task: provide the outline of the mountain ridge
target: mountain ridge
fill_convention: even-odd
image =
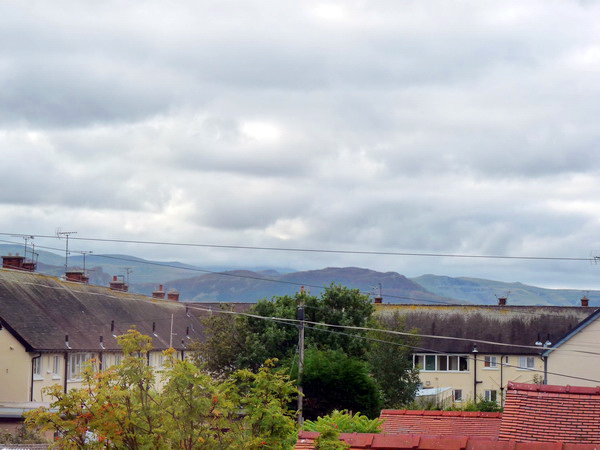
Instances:
[[[330,267],[300,271],[264,267],[221,270],[181,263],[176,261],[168,262],[153,261],[129,255],[109,254],[87,254],[86,267],[92,284],[107,286],[112,277],[117,276],[127,280],[131,291],[149,295],[161,284],[166,289],[178,289],[181,301],[202,302],[255,302],[259,299],[282,295],[292,295],[303,286],[314,295],[318,295],[326,287],[334,283],[358,289],[374,297],[381,293],[384,303],[469,304],[496,305],[498,297],[508,297],[508,305],[521,305],[576,306],[584,293],[590,299],[590,305],[600,305],[600,291],[584,291],[573,289],[553,289],[536,287],[517,282],[512,283],[468,277],[456,277],[428,274],[410,278],[393,271],[381,272],[365,268],[353,267]],[[36,249],[39,254],[38,271],[53,276],[63,276],[65,258],[57,254]],[[5,255],[9,253],[24,253],[22,245],[0,245],[0,252]],[[82,268],[83,256],[75,255],[68,258],[70,268]]]

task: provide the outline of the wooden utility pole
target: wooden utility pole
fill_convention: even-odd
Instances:
[[[305,329],[304,324],[304,288],[302,285],[300,295],[300,300],[297,312],[297,319],[300,321],[298,326],[299,328],[299,340],[298,344],[299,352],[298,375],[298,422],[299,426],[303,426],[303,394],[302,381],[304,366],[304,333]]]

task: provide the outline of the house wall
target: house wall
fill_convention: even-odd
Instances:
[[[31,375],[31,357],[20,342],[5,328],[0,331],[0,400],[8,402],[29,401],[29,390]]]
[[[55,353],[44,353],[41,357],[41,373],[34,376],[33,387],[33,401],[42,402],[48,402],[54,400],[43,393],[44,388],[57,384],[64,387],[65,365],[64,352],[59,352]],[[109,352],[103,352],[101,356],[103,369],[107,369],[110,367],[120,363],[123,357],[121,353]],[[166,359],[163,355],[163,351],[152,351],[149,355],[149,365],[157,372],[163,369]],[[67,374],[67,389],[79,388],[83,386],[80,379],[71,377]],[[27,379],[31,379],[31,357],[38,354],[32,354],[20,364],[26,364],[29,369],[27,375]],[[95,353],[85,352],[86,357],[93,358],[99,361],[100,357],[100,353]],[[159,388],[164,384],[162,378],[157,373],[156,382],[156,387]],[[29,392],[27,389],[26,393],[27,397],[11,401],[29,401]],[[60,364],[57,372],[55,369],[54,360],[57,356]],[[7,400],[2,395],[2,391],[0,389],[0,400]],[[180,351],[176,356],[180,358]]]
[[[477,384],[475,393],[475,361],[471,355],[464,355],[469,357],[468,371],[429,371],[421,370],[419,375],[423,388],[437,388],[450,387],[455,391],[462,390],[462,401],[454,402],[457,406],[470,400],[483,398],[486,390],[491,391],[496,391],[496,400],[499,404],[509,381],[525,383],[533,383],[535,374],[540,380],[543,375],[543,361],[538,355],[490,355],[478,353],[476,361]],[[519,368],[521,356],[529,357],[534,366],[529,369],[523,369]],[[496,358],[496,368],[485,367],[485,356],[492,356]]]
[[[600,356],[598,356],[598,343],[600,343],[600,320],[595,320],[550,353],[548,357],[547,370],[547,383],[553,385],[570,385],[594,387],[600,385]]]

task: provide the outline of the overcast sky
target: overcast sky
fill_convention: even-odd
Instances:
[[[161,1],[3,0],[0,5],[0,233],[53,235],[57,228],[78,233],[73,237],[309,249],[479,255],[591,258],[600,254],[600,2],[579,0],[361,1],[202,0]],[[600,266],[584,261],[387,256],[118,244],[73,240],[72,249],[127,253],[150,259],[236,267],[274,266],[298,269],[355,266],[416,276],[427,273],[516,281],[540,286],[600,289]],[[64,248],[64,241],[36,238],[38,246]],[[5,241],[23,242],[18,238],[0,236]]]

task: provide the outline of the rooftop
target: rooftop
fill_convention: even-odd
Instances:
[[[46,275],[0,268],[0,325],[8,330],[30,351],[98,351],[102,349],[107,351],[119,349],[115,336],[123,334],[132,327],[144,334],[152,336],[155,349],[165,349],[172,345],[176,349],[183,348],[188,340],[201,338],[202,326],[197,311],[189,311],[186,305],[176,302],[150,298],[142,295],[112,290],[108,288],[67,281]]]
[[[499,435],[500,439],[510,439],[518,441],[535,440],[541,442],[548,442],[561,441],[567,443],[581,443],[600,444],[600,387],[586,387],[535,385],[510,382],[507,389],[504,413]]]
[[[501,413],[483,412],[416,410],[382,410],[380,417],[383,421],[382,428],[384,433],[403,434],[456,435],[463,435],[473,437],[498,437],[502,417]]]
[[[419,347],[438,352],[451,353],[470,353],[473,346],[471,340],[483,340],[493,342],[500,342],[513,345],[532,346],[540,338],[556,343],[589,316],[595,312],[598,308],[582,307],[529,306],[468,305],[377,305],[377,314],[384,320],[396,314],[404,319],[411,328],[422,334],[460,338],[466,340],[438,339],[431,337],[422,337],[419,342]],[[478,351],[484,353],[509,354],[538,353],[537,349],[531,349],[492,344],[478,343]]]

